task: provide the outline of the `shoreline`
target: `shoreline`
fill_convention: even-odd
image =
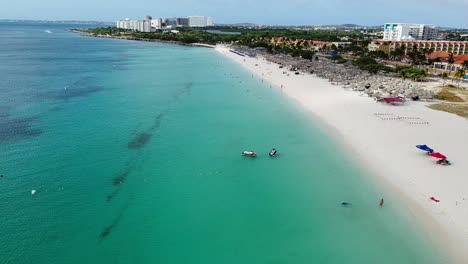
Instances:
[[[390,197],[398,202],[399,211],[409,218],[415,218],[416,225],[427,234],[432,244],[436,246],[456,263],[468,263],[468,255],[463,253],[468,249],[468,192],[462,186],[468,186],[468,180],[462,177],[468,170],[466,160],[468,149],[461,144],[468,134],[468,121],[455,115],[426,108],[427,103],[409,101],[405,106],[393,106],[374,102],[372,98],[359,96],[359,93],[331,84],[326,80],[310,74],[286,75],[279,65],[261,58],[242,57],[230,52],[227,48],[219,46],[215,50],[279,89],[289,98],[300,104],[311,117],[311,121],[317,122],[336,142],[342,145],[368,175],[370,179],[388,193]],[[435,164],[435,160],[414,147],[419,144],[426,144],[445,154],[453,162],[452,166],[443,166]],[[433,196],[440,200],[439,204],[428,199]]]
[[[170,41],[154,39],[139,38],[128,36],[123,36],[101,35],[96,35],[82,31],[73,29],[67,31],[70,31],[68,32],[76,33],[82,36],[88,37],[101,38],[117,39],[124,40],[142,41],[147,42],[155,42],[159,43],[172,44],[184,46],[198,47],[213,48],[217,48],[215,47],[217,46],[208,44],[200,43],[184,43],[176,41]]]

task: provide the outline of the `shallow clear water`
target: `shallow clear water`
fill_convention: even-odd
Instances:
[[[399,214],[389,198],[382,209],[377,205],[382,194],[336,145],[297,107],[277,91],[210,49],[82,37],[62,30],[75,26],[43,24],[3,24],[0,28],[0,172],[0,263],[307,263],[441,263],[442,258],[412,221]],[[254,158],[240,157],[241,150],[256,150],[260,156]],[[267,153],[273,146],[280,151],[277,157],[269,158]],[[341,200],[353,202],[351,207],[339,206]]]

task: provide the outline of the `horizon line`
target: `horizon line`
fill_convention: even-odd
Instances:
[[[285,27],[310,27],[319,26],[326,27],[324,26],[333,27],[349,25],[353,25],[356,27],[380,27],[382,24],[382,28],[387,22],[385,22],[380,25],[364,25],[352,23],[328,24],[270,24],[266,24],[250,22],[237,22],[233,23],[217,23],[214,25],[234,25],[251,24],[257,26],[262,26]],[[63,20],[59,19],[34,19],[4,18],[0,18],[0,21],[25,21],[38,22],[36,21],[43,22],[43,21],[50,22],[70,22],[105,23],[109,24],[114,23],[119,20],[112,21],[102,20],[92,20],[70,19]],[[462,29],[468,29],[468,28],[462,27],[443,26],[434,24],[426,24],[431,25],[439,28]],[[413,24],[418,24],[417,22]]]

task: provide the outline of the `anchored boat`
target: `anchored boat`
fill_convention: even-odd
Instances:
[[[241,155],[244,156],[252,157],[256,157],[257,153],[256,155],[256,152],[252,151],[243,151]]]
[[[269,156],[272,157],[276,155],[277,154],[277,150],[274,148],[269,152]]]

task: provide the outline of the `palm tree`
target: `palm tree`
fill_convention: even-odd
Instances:
[[[460,84],[460,80],[464,78],[466,74],[466,71],[464,67],[460,67],[454,75],[454,77],[458,79],[458,83]]]
[[[448,77],[447,73],[443,72],[441,76],[441,78],[443,81],[443,86],[445,86],[446,81],[448,78]]]
[[[452,70],[452,66],[455,61],[453,55],[453,53],[450,53],[449,56],[448,61],[449,71],[449,75],[451,75]]]
[[[462,67],[466,70],[468,69],[468,60],[466,60],[462,63]]]
[[[468,60],[465,60],[461,65],[461,67],[459,71],[461,72],[459,73],[463,76],[460,76],[460,79],[464,79],[468,70]]]
[[[406,44],[405,46],[404,44],[399,47],[395,48],[394,52],[393,50],[393,55],[394,59],[401,60],[404,56],[406,52]]]
[[[424,58],[424,60],[425,64],[429,64],[430,65],[432,61],[431,61],[428,59],[430,54],[434,53],[433,52],[433,49],[430,49],[424,48],[422,54],[423,52]]]

